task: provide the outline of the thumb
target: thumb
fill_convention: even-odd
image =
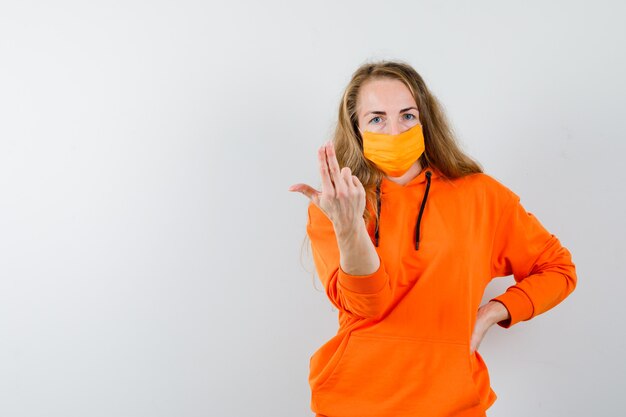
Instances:
[[[320,192],[314,188],[306,184],[299,183],[293,185],[289,187],[288,191],[296,191],[301,193],[305,195],[317,205],[319,201],[319,196]]]

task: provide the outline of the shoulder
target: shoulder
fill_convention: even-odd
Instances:
[[[519,201],[519,197],[517,194],[495,177],[486,173],[474,173],[455,180],[465,191],[491,201],[497,202],[504,205],[516,200]]]

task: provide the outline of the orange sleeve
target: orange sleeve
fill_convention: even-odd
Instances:
[[[360,318],[378,318],[390,302],[392,297],[389,278],[383,262],[381,258],[378,270],[368,275],[352,275],[345,272],[341,269],[338,245],[332,223],[322,211],[310,201],[308,208],[308,214],[307,233],[311,241],[312,253],[317,272],[329,299],[337,308]]]
[[[516,283],[499,296],[492,299],[505,305],[511,318],[497,324],[504,328],[508,328],[521,321],[528,320],[550,309],[558,304],[574,291],[577,281],[577,276],[570,252],[560,244],[558,238],[546,230],[536,217],[531,213],[526,211],[520,203],[519,196],[509,190],[510,198],[496,227],[491,256],[492,277],[513,275]]]

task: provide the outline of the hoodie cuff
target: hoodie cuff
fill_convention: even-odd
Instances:
[[[388,276],[382,260],[379,256],[380,264],[378,270],[369,275],[351,275],[342,270],[341,266],[339,266],[338,277],[338,283],[344,288],[351,292],[363,294],[374,294],[380,292],[384,286],[388,284]]]
[[[506,292],[501,295],[490,300],[491,301],[497,301],[502,303],[507,309],[510,315],[510,319],[498,322],[498,325],[504,328],[508,328],[521,321],[528,320],[533,317],[534,309],[532,302],[525,292],[517,287],[513,286],[508,288]]]

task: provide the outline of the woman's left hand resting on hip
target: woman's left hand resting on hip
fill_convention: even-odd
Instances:
[[[493,325],[501,321],[510,319],[510,315],[504,304],[497,301],[491,301],[480,307],[477,314],[477,317],[472,335],[470,345],[470,354],[473,354],[478,348],[489,328]]]

